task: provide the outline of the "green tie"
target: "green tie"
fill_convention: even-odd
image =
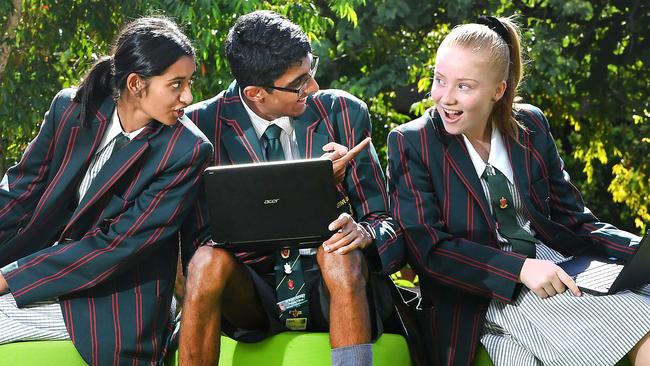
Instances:
[[[306,330],[309,316],[309,305],[304,282],[301,258],[298,249],[283,248],[275,253],[275,264],[274,268],[275,272],[277,303],[279,315],[279,320],[285,323],[286,327],[291,330]],[[280,161],[285,160],[285,157],[280,140],[280,134],[282,130],[279,126],[273,124],[268,127],[264,133],[266,140],[266,157],[267,161]]]
[[[285,160],[284,152],[281,145],[280,136],[282,129],[278,125],[272,124],[267,127],[264,133],[264,137],[265,137],[267,141],[266,148],[266,155],[267,161],[278,161]]]
[[[509,241],[512,246],[513,251],[525,255],[530,258],[535,258],[535,245],[537,241],[533,236],[522,228],[517,222],[514,204],[507,182],[507,178],[494,167],[495,175],[490,175],[485,171],[484,176],[488,183],[491,201],[495,218],[497,222],[497,227],[500,234]]]
[[[115,143],[114,141],[113,149],[110,156],[112,157],[115,154],[131,140],[127,137],[127,136],[120,132],[114,139]]]

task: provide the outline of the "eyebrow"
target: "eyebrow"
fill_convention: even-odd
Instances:
[[[188,77],[184,76],[176,76],[169,79],[168,78],[168,82],[173,82],[184,81],[189,79],[190,81],[194,76],[195,75],[194,73]]]
[[[472,81],[478,83],[479,83],[479,81],[475,79],[469,78],[460,78],[457,80],[462,81]],[[437,71],[435,71],[434,74],[439,76],[446,77],[445,75]]]
[[[300,84],[309,77],[309,73],[305,73],[297,77],[287,84],[289,86],[296,86]]]

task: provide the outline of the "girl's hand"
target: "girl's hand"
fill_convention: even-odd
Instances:
[[[559,293],[563,293],[568,287],[575,296],[581,296],[581,292],[578,288],[574,281],[565,271],[555,264],[546,260],[530,259],[526,259],[520,273],[520,281],[538,296],[542,299],[553,296]]]

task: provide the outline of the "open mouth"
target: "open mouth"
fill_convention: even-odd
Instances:
[[[183,116],[184,114],[184,109],[182,108],[174,110],[173,109],[173,113],[176,118],[179,118]]]
[[[450,122],[453,122],[457,120],[462,116],[463,112],[464,111],[450,109],[442,107],[441,109],[446,120]]]

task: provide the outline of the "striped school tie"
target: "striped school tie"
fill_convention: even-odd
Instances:
[[[302,263],[298,249],[283,248],[275,253],[275,264],[274,269],[275,273],[277,304],[279,315],[279,320],[285,323],[286,327],[291,330],[306,330],[309,316],[309,301],[307,297],[302,268]],[[272,124],[265,130],[264,135],[266,142],[266,157],[267,161],[281,161],[286,159],[281,145],[280,136],[282,130],[279,126]]]

